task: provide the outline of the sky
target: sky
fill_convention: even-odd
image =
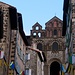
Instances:
[[[45,29],[45,23],[49,21],[49,20],[55,16],[56,16],[60,19],[62,20],[63,12],[63,0],[0,0],[0,1],[10,5],[16,7],[17,11],[18,12],[22,14],[23,24],[23,28],[25,32],[26,35],[30,35],[30,30],[32,30],[32,26],[37,22],[42,26],[42,29]]]

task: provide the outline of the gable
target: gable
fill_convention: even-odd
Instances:
[[[32,27],[33,30],[37,30],[42,29],[42,27],[37,21]]]
[[[63,23],[62,20],[55,16],[47,22],[45,23],[46,27],[52,27],[53,24],[60,23],[62,24]]]

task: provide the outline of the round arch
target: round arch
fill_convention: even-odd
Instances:
[[[52,46],[52,50],[58,50],[59,48],[58,47],[58,43],[57,42],[53,42]]]
[[[44,41],[40,40],[36,40],[38,41],[35,41],[37,45],[37,49],[42,50],[44,50]]]
[[[59,63],[56,61],[55,61],[51,63],[50,68],[50,75],[60,75],[60,63]]]
[[[59,65],[62,64],[61,60],[57,58],[53,58],[49,60],[47,64],[48,64],[48,75],[51,75],[50,72],[51,74],[50,67],[53,62],[57,62]],[[56,74],[55,73],[55,75],[56,75]],[[60,75],[60,74],[59,73],[59,75]]]

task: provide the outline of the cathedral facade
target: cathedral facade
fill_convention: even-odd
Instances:
[[[65,39],[62,35],[62,29],[63,21],[58,18],[58,17],[55,16],[47,22],[45,24],[45,29],[42,29],[42,27],[38,22],[33,25],[32,28],[30,35],[32,39],[32,43],[33,42],[36,44],[37,48],[38,49],[44,52],[45,56],[46,56],[46,60],[44,64],[44,75],[56,75],[54,74],[59,75],[61,74],[61,67],[60,69],[62,63],[64,66],[65,62],[65,42],[64,44],[65,40]]]

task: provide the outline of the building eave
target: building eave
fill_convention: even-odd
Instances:
[[[66,14],[68,13],[69,1],[70,0],[64,0],[63,11],[63,23],[62,32],[62,36],[65,36],[66,34],[67,25],[66,20],[67,15]]]
[[[66,12],[68,11],[69,1],[70,0],[64,0],[63,11]]]

